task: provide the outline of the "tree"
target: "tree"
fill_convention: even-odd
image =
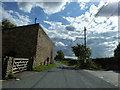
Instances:
[[[63,60],[64,58],[64,52],[63,54],[62,50],[58,50],[60,51],[57,51],[56,60]]]
[[[90,58],[91,52],[90,48],[86,47],[85,45],[77,44],[77,46],[73,46],[72,49],[72,50],[74,53],[76,57],[78,57],[79,60],[84,60],[82,61],[87,60]]]
[[[117,47],[114,51],[114,56],[116,60],[120,59],[120,42]]]
[[[12,23],[8,20],[7,19],[3,19],[2,22],[2,29],[10,28],[15,27],[16,27],[16,25]]]
[[[79,63],[78,61],[78,66],[82,68],[88,68],[93,66],[93,63],[91,59],[90,58],[91,52],[90,48],[86,47],[85,45],[77,44],[77,45],[72,47],[72,51],[73,51],[76,57],[78,57]]]

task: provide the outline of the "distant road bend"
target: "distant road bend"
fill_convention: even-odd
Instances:
[[[53,68],[50,69],[45,71],[36,73],[32,75],[30,75],[26,77],[22,77],[21,80],[17,81],[15,80],[7,81],[3,82],[3,88],[118,88],[113,85],[97,77],[92,75],[89,73],[85,71],[81,70],[71,67],[55,62],[57,65],[57,67]]]

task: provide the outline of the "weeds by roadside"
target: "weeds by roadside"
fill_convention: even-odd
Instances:
[[[56,64],[54,63],[52,64],[47,65],[49,66],[45,65],[44,65],[33,68],[33,71],[39,71],[37,72],[41,71],[46,70],[50,68],[56,67]]]
[[[98,65],[92,62],[87,62],[89,63],[84,64],[80,62],[72,63],[74,62],[68,61],[56,61],[59,63],[64,64],[69,66],[73,66],[81,69],[94,70],[105,70],[103,69]]]
[[[6,80],[11,79],[15,79],[15,74],[13,73],[11,73],[7,75],[4,79]]]

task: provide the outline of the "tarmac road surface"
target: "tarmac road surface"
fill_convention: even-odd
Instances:
[[[88,72],[75,68],[71,67],[55,62],[57,65],[57,67],[53,68],[50,69],[42,72],[35,73],[31,75],[26,76],[22,77],[21,78],[20,80],[16,80],[4,81],[3,84],[3,88],[118,88],[113,85],[93,75]]]

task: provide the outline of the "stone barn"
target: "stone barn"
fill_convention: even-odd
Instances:
[[[32,66],[31,66],[32,68],[42,65],[46,65],[47,61],[47,59],[49,63],[53,63],[54,61],[54,46],[55,48],[54,44],[48,36],[44,31],[39,24],[32,24],[34,25],[19,26],[19,27],[4,29],[2,32],[2,57],[9,56],[11,56],[17,58],[32,58],[32,62],[30,62]]]

